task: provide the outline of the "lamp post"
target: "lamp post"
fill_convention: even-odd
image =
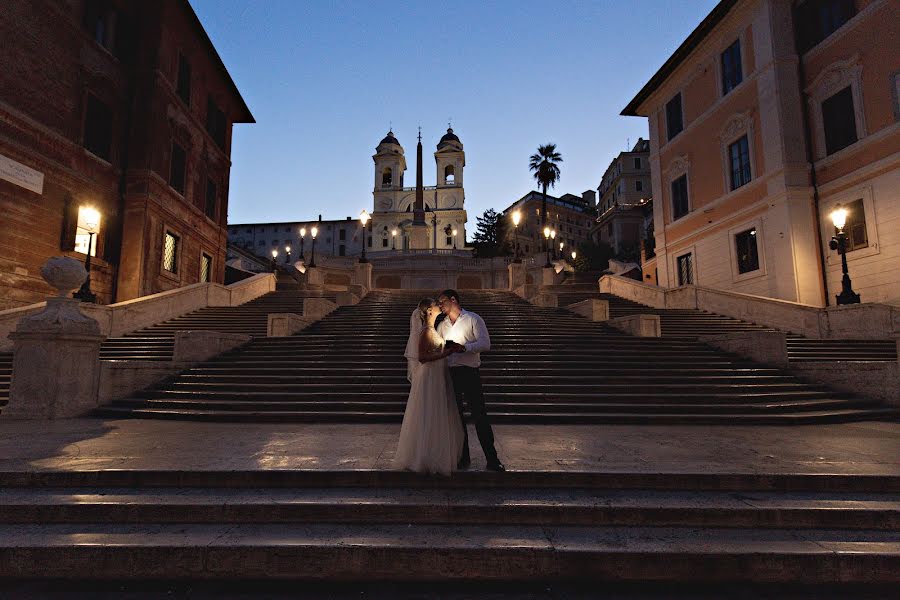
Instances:
[[[571,253],[571,257],[573,262],[573,267],[574,265],[575,259],[576,261],[577,252],[573,250]]]
[[[84,224],[84,229],[88,231],[89,238],[85,262],[85,269],[87,273],[86,279],[79,290],[73,294],[73,298],[78,299],[83,302],[87,302],[96,303],[96,294],[93,293],[90,287],[90,277],[91,257],[93,246],[93,239],[99,228],[100,220],[100,213],[95,209],[91,207],[81,207],[79,214]]]
[[[395,242],[396,236],[398,232],[396,228],[393,228],[391,232],[392,238],[392,251],[396,251]]]
[[[543,232],[545,240],[546,256],[546,261],[545,268],[553,267],[550,260],[550,246],[549,242],[551,233],[551,230],[549,226],[545,226]]]
[[[563,251],[565,244],[564,240],[559,243],[559,255],[561,259],[563,256]]]
[[[522,216],[521,211],[517,209],[512,214],[512,219],[514,226],[515,245],[514,246],[514,263],[520,263],[521,261],[519,250],[518,231],[518,227],[521,221]]]
[[[851,280],[848,273],[848,266],[846,256],[846,243],[847,237],[844,230],[848,213],[847,209],[839,205],[830,215],[837,232],[832,238],[829,245],[832,250],[836,250],[841,257],[842,263],[842,290],[840,294],[836,295],[837,305],[843,305],[860,303],[860,295],[852,290]]]
[[[285,247],[286,257],[286,264],[290,265],[291,263],[291,247],[292,246],[288,245]]]
[[[316,239],[318,232],[318,226],[313,226],[310,231],[310,233],[312,238],[312,242],[311,261],[308,267],[312,268],[316,267],[315,262],[315,251]]]
[[[364,208],[359,216],[360,221],[362,224],[363,229],[362,246],[362,252],[361,257],[359,263],[367,263],[366,252],[366,225],[370,218],[369,214]]]
[[[453,241],[453,249],[456,250],[457,248],[457,235],[458,231],[455,227],[452,231]]]
[[[299,259],[301,262],[305,262],[304,251],[304,244],[306,232],[306,227],[301,227],[299,231],[300,235],[300,255]]]
[[[277,262],[278,250],[274,248],[271,252],[272,258],[272,264],[273,272],[274,272],[277,266]]]
[[[553,228],[552,227],[550,236],[552,241],[551,245],[553,248],[553,254],[555,260],[557,256],[555,245],[555,239],[557,234],[555,228]]]

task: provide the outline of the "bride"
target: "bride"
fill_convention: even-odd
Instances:
[[[455,350],[447,346],[435,330],[435,321],[440,312],[436,302],[429,297],[420,301],[417,310],[411,317],[411,331],[406,353],[411,388],[407,403],[394,462],[395,467],[423,473],[437,473],[449,476],[461,457],[464,434],[446,359]]]

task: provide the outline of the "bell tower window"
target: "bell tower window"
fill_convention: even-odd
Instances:
[[[444,172],[444,179],[446,184],[450,185],[455,183],[455,170],[453,165],[446,165]]]
[[[385,167],[382,173],[382,188],[388,188],[392,187],[393,183],[392,178],[392,169],[388,167]]]

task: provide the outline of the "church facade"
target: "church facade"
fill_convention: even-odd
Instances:
[[[374,168],[373,211],[366,244],[368,252],[374,255],[413,250],[433,250],[444,253],[465,249],[465,226],[467,219],[465,208],[464,178],[465,156],[463,144],[450,127],[440,140],[434,153],[436,173],[436,186],[422,186],[422,155],[421,132],[417,146],[417,186],[404,186],[404,176],[407,166],[404,149],[391,130],[379,143],[373,156]]]

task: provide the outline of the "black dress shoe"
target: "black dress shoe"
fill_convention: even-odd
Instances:
[[[499,460],[490,462],[486,465],[486,469],[491,471],[500,472],[505,472],[506,469],[502,462],[501,463]]]

